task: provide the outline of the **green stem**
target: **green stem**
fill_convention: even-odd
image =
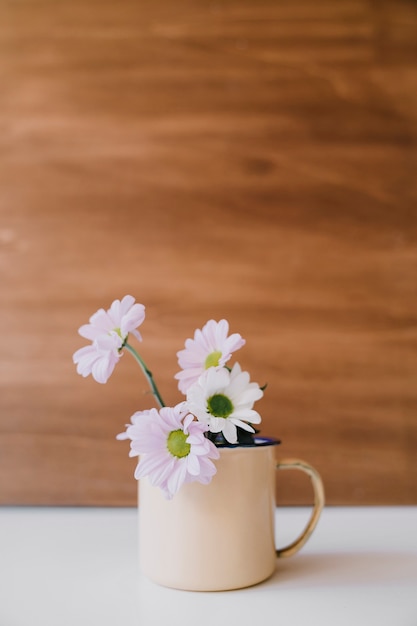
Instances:
[[[157,387],[155,383],[151,372],[135,349],[131,345],[126,342],[124,346],[133,356],[136,360],[140,366],[144,374],[147,379],[152,392],[161,408],[165,406],[161,396]]]

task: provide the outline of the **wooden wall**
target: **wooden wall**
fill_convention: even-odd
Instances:
[[[178,369],[175,353],[205,320],[225,318],[248,340],[238,359],[259,384],[269,382],[265,398],[257,405],[263,416],[262,432],[282,438],[281,456],[299,456],[312,462],[323,475],[329,504],[417,504],[417,182],[417,4],[411,1],[321,0],[120,0],[6,0],[0,1],[0,328],[0,502],[4,504],[54,504],[133,505],[136,500],[133,460],[128,458],[128,443],[114,440],[133,412],[153,405],[145,383],[130,355],[125,355],[107,386],[76,376],[71,353],[85,344],[76,331],[96,309],[129,292],[148,307],[141,352],[157,379],[167,404],[181,400],[173,376]],[[285,475],[279,485],[281,503],[307,503],[311,497],[306,482]]]

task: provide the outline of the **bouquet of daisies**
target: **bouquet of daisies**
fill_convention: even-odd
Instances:
[[[145,320],[145,307],[128,294],[121,300],[115,300],[108,310],[101,309],[92,315],[88,324],[79,327],[79,334],[92,343],[74,352],[73,358],[78,373],[84,377],[91,374],[98,383],[106,383],[124,352],[129,351],[141,368],[159,407],[135,412],[125,430],[116,438],[130,440],[130,456],[140,457],[135,472],[135,479],[147,477],[152,485],[160,487],[167,498],[172,498],[183,484],[195,481],[208,485],[216,471],[215,460],[219,458],[219,447],[250,444],[255,430],[252,424],[259,424],[262,418],[253,408],[254,403],[263,396],[263,389],[236,363],[230,368],[227,364],[233,353],[244,345],[245,341],[238,333],[230,334],[227,320],[210,320],[190,338],[185,341],[185,348],[176,353],[181,370],[175,375],[180,391],[186,398],[174,407],[166,407],[150,371],[130,340],[131,335],[139,342],[143,340],[138,329]]]

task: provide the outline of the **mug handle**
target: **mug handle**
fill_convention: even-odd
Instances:
[[[314,504],[312,513],[308,523],[302,533],[297,539],[287,546],[276,550],[277,557],[288,557],[294,555],[308,540],[316,526],[325,503],[324,489],[322,480],[318,472],[311,465],[304,461],[299,459],[285,459],[277,463],[276,470],[289,470],[293,469],[302,471],[308,474],[311,480],[314,493]]]

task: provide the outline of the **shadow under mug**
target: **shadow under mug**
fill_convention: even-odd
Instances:
[[[209,485],[203,485],[196,482],[184,485],[171,500],[166,500],[159,488],[151,486],[147,479],[139,480],[139,559],[142,572],[156,583],[173,588],[192,591],[216,591],[236,589],[251,586],[269,578],[276,569],[276,557],[292,556],[301,548],[312,534],[324,505],[324,488],[318,472],[306,462],[298,459],[287,459],[276,462],[275,447],[279,442],[274,439],[257,437],[254,445],[219,448],[220,457],[216,462],[217,472]],[[314,493],[314,506],[306,528],[290,545],[277,549],[275,542],[275,470],[299,470],[309,475]]]

